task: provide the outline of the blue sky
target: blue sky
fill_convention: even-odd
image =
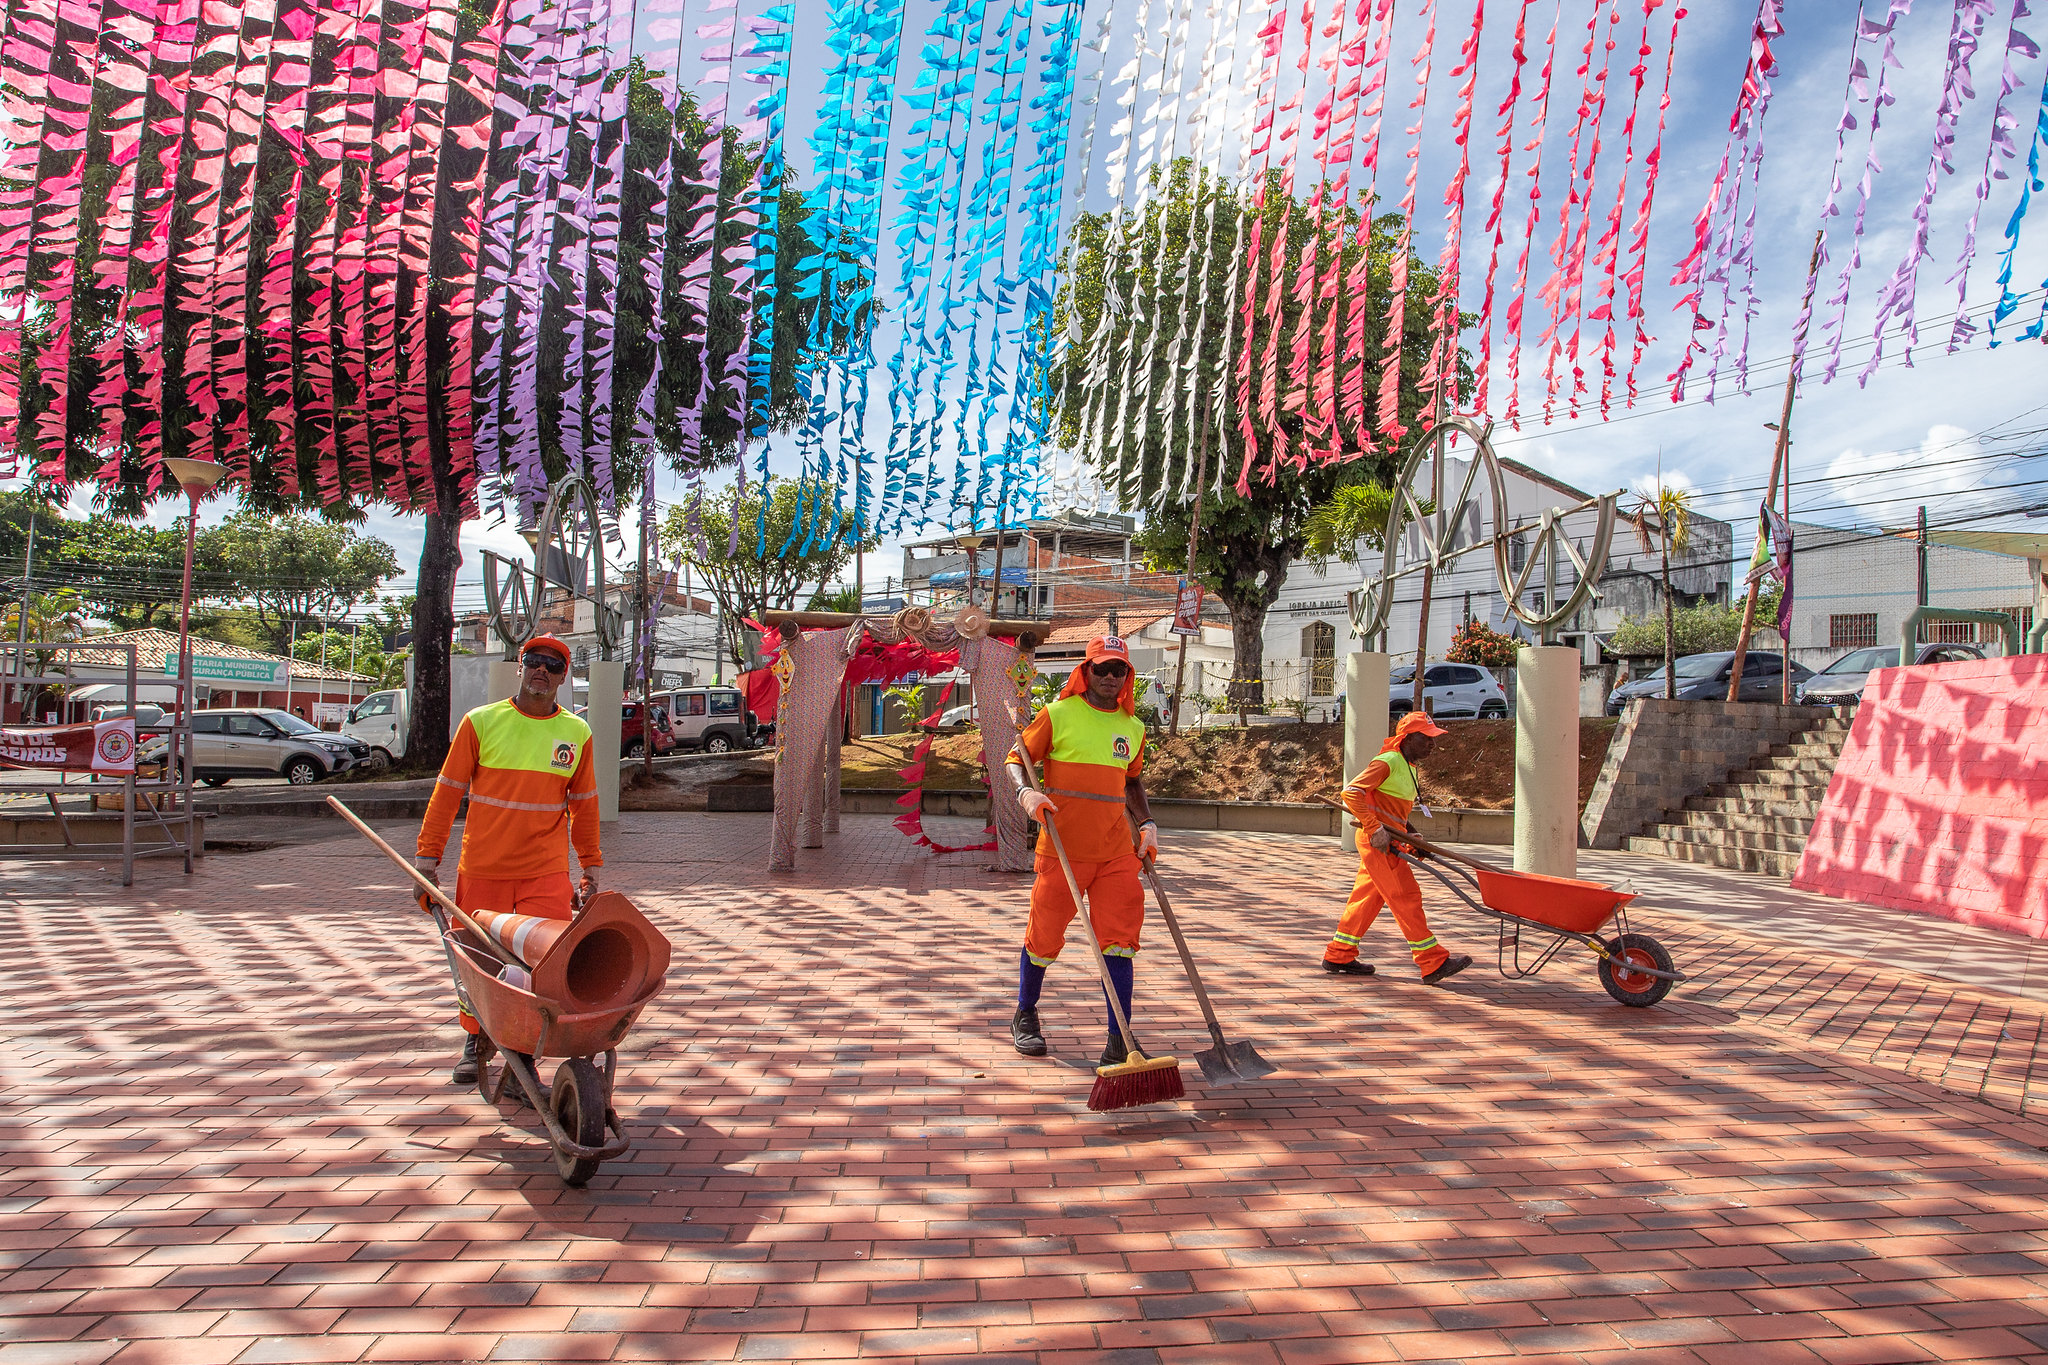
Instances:
[[[1701,0],[1683,22],[1651,242],[1645,307],[1655,340],[1640,370],[1646,399],[1611,423],[1592,415],[1496,434],[1498,451],[1592,491],[1647,484],[1657,474],[1698,490],[1704,511],[1739,518],[1752,515],[1769,463],[1794,315],[1834,148],[1856,6],[1832,0],[1792,4],[1764,135],[1767,151],[1760,187],[1751,394],[1738,394],[1724,375],[1717,403],[1673,406],[1661,396],[1686,329],[1669,280],[1721,158],[1756,10],[1745,0]],[[1794,513],[1836,523],[1903,524],[1923,495],[1939,518],[2048,498],[2048,483],[2011,490],[1999,486],[2044,478],[2042,462],[1996,451],[2042,448],[2038,437],[2048,364],[2037,342],[1943,353],[1955,287],[1947,283],[1982,162],[2011,1],[2000,0],[1973,66],[1977,95],[1960,117],[1953,174],[1941,177],[1918,294],[1923,340],[1911,369],[1889,360],[1865,388],[1856,384],[1878,289],[1904,251],[1928,162],[1952,7],[1922,0],[1897,26],[1896,104],[1886,112],[1862,258],[1848,307],[1849,359],[1831,386],[1808,378],[1794,416]],[[1463,257],[1465,308],[1475,310],[1486,257],[1480,230],[1497,173],[1495,109],[1506,84],[1516,0],[1489,0],[1480,57]],[[1544,155],[1545,223],[1539,236],[1525,333],[1524,410],[1541,407],[1537,337],[1544,319],[1533,292],[1544,276],[1579,81],[1574,68],[1591,0],[1562,0],[1557,69]],[[1447,0],[1439,6],[1433,73],[1419,165],[1417,251],[1433,260],[1443,240],[1443,187],[1452,167],[1450,70],[1472,18],[1471,0]],[[2013,178],[1995,183],[1978,228],[1979,251],[1968,294],[1973,307],[1996,299],[1995,256],[2018,192],[2041,86],[2041,60],[2021,63],[2021,86],[2008,101],[2021,151]],[[809,183],[809,132],[823,85],[827,5],[797,0],[787,154]],[[1422,0],[1398,0],[1381,190],[1386,205],[1397,199]],[[1640,4],[1622,5],[1597,201],[1603,204],[1621,165],[1619,128]],[[1112,77],[1132,55],[1141,16],[1147,33],[1170,36],[1180,0],[1115,0],[1107,59]],[[2036,293],[2018,320],[2032,316],[2048,266],[2048,223],[2037,213],[2019,250],[2015,279]],[[1250,80],[1220,52],[1211,116],[1228,122],[1249,96]],[[1503,273],[1519,248],[1529,128],[1519,123]],[[1100,210],[1117,202],[1104,175],[1114,108],[1101,104],[1087,206]],[[1651,25],[1658,48],[1641,118],[1630,217],[1660,76],[1668,2]],[[912,0],[899,88],[909,86],[936,0]],[[1193,86],[1209,30],[1206,1],[1192,5],[1185,84]],[[370,526],[416,560],[417,522],[376,512]],[[524,549],[506,527],[465,527],[465,548]],[[893,189],[885,196],[882,288],[894,288]],[[466,555],[459,603],[479,600],[480,560]],[[1531,49],[1538,47],[1556,0],[1530,5]],[[1852,205],[1861,133],[1852,134],[1843,202]],[[689,0],[685,30],[729,13]],[[1224,137],[1220,169],[1240,173],[1239,143]],[[770,446],[774,468],[795,471],[788,440]],[[886,370],[878,368],[873,408],[886,420]],[[1239,30],[1248,40],[1266,9],[1248,5]],[[1836,263],[1846,253],[1846,215],[1833,221]],[[1082,27],[1091,36],[1104,8],[1092,0]],[[1181,101],[1180,150],[1187,150],[1189,99]],[[884,327],[875,348],[885,362],[896,340]],[[1139,91],[1140,132],[1149,101],[1171,94]],[[1019,188],[1029,155],[1028,130],[1018,152]],[[2030,21],[2035,38],[2048,38],[2048,15]],[[1299,30],[1292,31],[1285,66],[1291,76]],[[1078,163],[1069,171],[1070,196],[1081,187]],[[760,11],[758,0],[740,0],[742,16]],[[1082,54],[1084,85],[1095,58]]]

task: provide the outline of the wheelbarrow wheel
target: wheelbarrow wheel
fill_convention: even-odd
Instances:
[[[603,1075],[587,1057],[571,1057],[563,1060],[555,1073],[551,1099],[556,1123],[578,1144],[587,1147],[598,1147],[604,1144],[607,1097]],[[574,1188],[585,1185],[601,1164],[599,1159],[579,1157],[557,1150],[556,1157],[558,1171],[564,1183]]]
[[[1609,941],[1607,946],[1612,956],[1600,960],[1598,971],[1602,985],[1611,997],[1624,1005],[1641,1008],[1655,1005],[1667,996],[1674,984],[1670,979],[1628,969],[1632,966],[1648,967],[1667,972],[1673,970],[1673,958],[1660,942],[1645,934],[1624,933]]]

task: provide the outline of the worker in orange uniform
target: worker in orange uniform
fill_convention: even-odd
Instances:
[[[1415,832],[1408,818],[1419,796],[1415,765],[1425,760],[1444,731],[1424,712],[1412,711],[1403,716],[1378,756],[1343,789],[1343,804],[1360,829],[1360,867],[1342,919],[1324,954],[1323,968],[1333,975],[1370,976],[1376,968],[1357,960],[1361,940],[1383,906],[1390,908],[1426,984],[1436,984],[1466,969],[1473,961],[1469,955],[1453,956],[1439,944],[1424,915],[1419,885],[1411,868],[1396,855],[1389,831]]]
[[[582,718],[556,704],[556,694],[570,671],[570,650],[557,637],[545,634],[526,642],[518,690],[512,698],[473,709],[462,719],[444,762],[417,840],[415,867],[438,886],[440,861],[465,793],[469,803],[453,899],[463,910],[491,910],[565,920],[573,918],[575,905],[568,862],[572,838],[582,873],[580,891],[584,899],[595,893],[602,862],[590,728]],[[468,1036],[451,1078],[460,1085],[476,1081],[479,1024],[465,1004],[459,1004],[459,1023]]]
[[[1010,1032],[1017,1051],[1026,1056],[1046,1055],[1037,1009],[1047,967],[1057,958],[1078,908],[1051,844],[1050,830],[1056,830],[1089,907],[1090,920],[1127,1019],[1130,1014],[1144,909],[1139,857],[1157,857],[1157,829],[1141,779],[1146,730],[1135,714],[1135,676],[1124,640],[1112,635],[1093,638],[1058,697],[1026,726],[1006,764],[1025,814],[1044,825],[1037,850],[1028,924],[1020,959],[1018,1001]],[[1120,1064],[1129,1058],[1125,1042],[1110,1013],[1107,1042],[1098,1065]],[[1018,751],[1028,752],[1042,775],[1043,791],[1029,789]]]

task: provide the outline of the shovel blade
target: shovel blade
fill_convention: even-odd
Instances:
[[[1194,1056],[1206,1082],[1213,1086],[1226,1086],[1254,1082],[1280,1069],[1261,1057],[1249,1041],[1239,1041],[1198,1052]]]

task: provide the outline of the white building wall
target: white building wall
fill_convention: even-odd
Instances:
[[[1835,615],[1875,614],[1878,645],[1895,645],[1905,619],[1917,604],[1917,542],[1901,537],[1863,534],[1795,523],[1794,582],[1792,656],[1811,668],[1844,652],[1831,643],[1830,622]],[[2035,604],[2035,590],[2027,559],[1936,544],[1928,548],[1929,606],[1976,610],[2006,610]]]

